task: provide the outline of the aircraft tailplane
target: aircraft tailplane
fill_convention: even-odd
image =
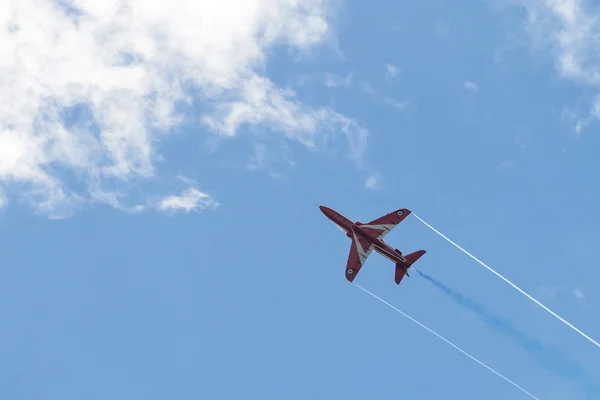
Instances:
[[[395,269],[395,281],[397,285],[403,279],[404,275],[408,275],[408,270],[410,266],[416,262],[419,258],[423,256],[426,252],[425,250],[421,250],[414,252],[404,256],[407,262],[404,264],[396,264]]]
[[[407,261],[408,266],[412,265],[413,264],[427,252],[424,250],[419,250],[414,252],[404,256],[404,257]]]

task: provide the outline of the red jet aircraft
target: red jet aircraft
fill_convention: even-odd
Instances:
[[[382,239],[390,232],[412,212],[407,209],[399,209],[365,224],[358,221],[354,223],[335,211],[325,206],[319,206],[320,210],[344,232],[352,241],[346,268],[346,277],[348,281],[352,282],[370,254],[373,250],[395,263],[395,281],[398,285],[406,273],[408,276],[408,269],[421,257],[427,252],[424,250],[420,250],[404,256],[398,249],[393,249]]]

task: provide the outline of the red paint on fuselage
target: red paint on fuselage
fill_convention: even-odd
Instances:
[[[368,234],[364,229],[360,228],[360,222],[354,223],[333,209],[323,206],[318,206],[324,215],[346,232],[346,235],[353,240],[353,231],[358,235],[366,239],[375,246],[375,250],[383,256],[398,264],[406,264],[406,260],[399,252],[388,245],[388,244],[381,240]]]
[[[351,232],[351,226],[355,224],[346,218],[342,215],[334,210],[331,209],[325,206],[319,206],[320,209],[326,217],[347,232]],[[351,238],[351,233],[347,235]]]

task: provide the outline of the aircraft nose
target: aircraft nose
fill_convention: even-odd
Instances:
[[[321,205],[319,208],[322,212],[327,218],[331,219],[334,214],[334,213],[330,208]]]

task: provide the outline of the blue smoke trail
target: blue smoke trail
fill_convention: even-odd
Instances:
[[[521,347],[528,351],[533,358],[543,367],[549,371],[571,380],[580,385],[584,385],[587,396],[595,396],[600,394],[600,386],[598,386],[597,379],[590,378],[587,374],[581,367],[565,357],[554,349],[547,346],[537,339],[529,337],[523,332],[514,327],[511,322],[495,316],[488,311],[485,307],[466,296],[448,287],[431,277],[417,270],[415,270],[419,275],[431,283],[460,305],[476,313],[480,318],[484,322],[491,328],[516,342]]]

